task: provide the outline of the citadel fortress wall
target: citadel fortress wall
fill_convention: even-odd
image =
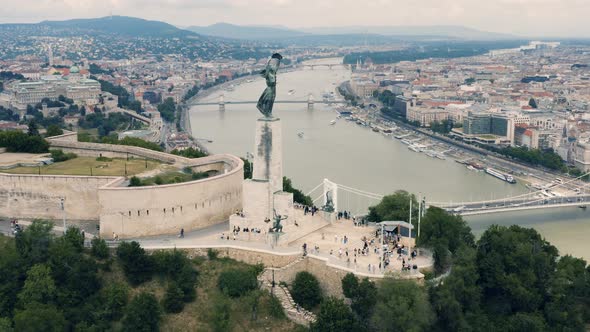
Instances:
[[[243,161],[235,156],[225,154],[192,159],[155,151],[138,147],[77,142],[76,133],[69,133],[49,139],[52,148],[57,148],[83,156],[125,157],[154,159],[181,167],[190,167],[199,172],[215,170],[217,175],[198,180],[174,184],[139,187],[125,187],[125,177],[87,176],[28,175],[0,173],[0,216],[12,218],[37,218],[61,220],[63,213],[61,209],[61,198],[65,198],[65,211],[68,220],[99,220],[101,236],[110,237],[114,231],[120,238],[127,238],[176,233],[182,228],[188,231],[202,228],[228,220],[230,215],[242,206]]]

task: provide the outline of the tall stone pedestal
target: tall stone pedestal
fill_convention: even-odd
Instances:
[[[257,120],[256,124],[256,128],[254,152],[254,166],[252,179],[256,181],[268,181],[270,184],[270,189],[273,193],[282,190],[283,181],[282,180],[283,175],[282,170],[282,133],[281,122],[279,118],[262,118]]]
[[[261,230],[261,233],[249,234],[241,240],[262,241],[268,242],[268,231],[273,225],[274,213],[289,217],[293,217],[293,194],[282,191],[283,184],[282,161],[282,131],[280,118],[261,118],[256,121],[256,128],[252,179],[245,180],[243,184],[243,216],[235,215],[230,216],[230,232],[235,227]],[[286,219],[282,224],[294,221]],[[264,221],[270,219],[270,223]]]

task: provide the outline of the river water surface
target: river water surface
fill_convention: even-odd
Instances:
[[[485,174],[470,171],[450,158],[442,160],[411,151],[399,141],[375,132],[343,119],[338,119],[334,126],[329,123],[337,117],[333,107],[316,103],[313,111],[307,111],[307,104],[285,104],[277,103],[272,114],[282,119],[283,137],[283,173],[293,180],[294,185],[306,192],[314,188],[325,178],[340,184],[374,193],[385,194],[402,189],[426,195],[428,202],[455,202],[505,197],[527,192],[526,188],[520,184],[512,185]],[[535,228],[564,253],[569,253],[590,259],[590,245],[584,239],[590,235],[590,213],[576,208],[565,208],[466,217],[476,234],[480,234],[491,224],[516,224]],[[243,157],[254,148],[255,120],[261,116],[254,104],[231,105],[227,103],[225,112],[219,112],[218,106],[193,106],[189,114],[194,137],[213,141],[204,145],[213,153],[230,153]],[[339,83],[348,79],[351,73],[343,69],[324,69],[316,68],[284,73],[278,72],[277,100],[306,100],[310,92],[315,100],[321,100],[323,94],[334,91]],[[252,81],[210,93],[198,101],[204,102],[217,101],[222,92],[226,101],[256,101],[266,86],[261,77]],[[371,199],[339,190],[339,207],[358,213],[376,202]],[[326,59],[321,61],[333,63],[335,59]]]

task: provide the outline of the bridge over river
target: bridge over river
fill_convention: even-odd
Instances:
[[[546,189],[542,189],[519,195],[490,200],[480,201],[458,202],[429,202],[423,197],[419,198],[422,202],[424,207],[435,206],[444,209],[449,212],[464,215],[474,215],[536,209],[542,209],[564,207],[570,206],[575,207],[586,208],[590,203],[590,195],[583,192],[561,195],[555,194]],[[326,178],[324,181],[307,193],[318,207],[326,204],[327,197],[329,196],[336,211],[350,211],[355,215],[364,215],[369,211],[355,211],[350,202],[350,195],[358,197],[369,201],[371,205],[376,205],[385,195],[370,192],[350,187],[332,182]],[[555,184],[551,189],[563,188],[584,176],[590,173],[587,173],[579,177],[560,184]],[[584,183],[580,188],[585,190],[589,184]],[[319,195],[317,190],[323,187],[323,190]],[[346,195],[346,199],[338,199],[340,193],[341,198]]]
[[[188,107],[189,106],[218,105],[220,111],[224,111],[226,105],[232,105],[255,104],[259,101],[255,100],[225,100],[225,96],[221,93],[217,101],[205,101],[201,102],[197,101],[192,101],[188,103]],[[307,100],[294,99],[292,100],[275,100],[274,104],[306,104],[309,110],[313,109],[314,104],[318,103],[323,104],[348,104],[348,101],[344,100],[328,99],[324,99],[320,101],[314,101],[313,95],[309,94]]]

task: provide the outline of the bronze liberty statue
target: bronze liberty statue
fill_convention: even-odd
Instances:
[[[265,78],[267,87],[262,94],[259,99],[257,105],[258,110],[267,118],[272,118],[272,110],[276,95],[276,76],[282,57],[279,53],[274,53],[267,63],[266,67],[260,74]]]

